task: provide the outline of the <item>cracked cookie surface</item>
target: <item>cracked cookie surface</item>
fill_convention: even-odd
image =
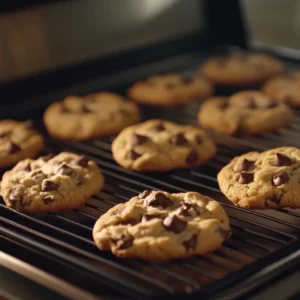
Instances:
[[[262,53],[240,52],[233,52],[226,56],[220,57],[213,57],[209,59],[201,66],[200,70],[203,75],[214,83],[216,84],[234,86],[259,84],[273,76],[280,74],[284,69],[284,64],[279,60],[267,54]]]
[[[110,135],[116,134],[126,127],[139,121],[140,115],[139,110],[137,105],[116,94],[108,92],[100,92],[98,93],[90,94],[83,97],[69,96],[60,102],[56,102],[50,105],[45,112],[44,117],[44,123],[49,133],[56,138],[71,140],[85,140]]]
[[[207,253],[218,249],[222,244],[230,235],[230,227],[228,217],[221,205],[216,201],[210,198],[194,192],[172,194],[160,191],[151,191],[147,190],[137,196],[132,198],[127,202],[116,205],[98,219],[93,229],[93,237],[96,244],[101,250],[110,250],[116,255],[122,257],[134,257],[149,260],[168,260],[178,258],[183,258]]]
[[[294,115],[293,111],[286,104],[277,102],[257,91],[243,91],[234,94],[228,98],[222,97],[213,97],[204,102],[198,113],[198,122],[202,127],[211,129],[223,133],[231,135],[238,133],[245,134],[260,134],[277,130],[292,123]]]
[[[93,162],[82,156],[67,152],[63,152],[55,156],[50,155],[41,157],[35,160],[27,159],[21,161],[10,171],[4,173],[1,184],[1,194],[7,206],[14,209],[24,212],[51,212],[71,209],[79,207],[94,194],[100,191],[104,183],[103,177],[97,165]]]
[[[186,168],[203,164],[213,157],[216,152],[216,146],[213,140],[201,129],[191,126],[186,126],[177,124],[163,120],[148,120],[146,122],[131,126],[123,130],[114,140],[112,146],[112,152],[115,160],[122,166],[127,169],[139,171],[166,171],[178,168]]]
[[[41,151],[44,146],[44,141],[42,136],[35,130],[32,121],[27,121],[23,122],[12,120],[2,120],[0,123],[0,167],[8,167],[13,165],[23,159],[28,158],[33,158]]]
[[[232,201],[235,205],[246,208],[261,209],[286,207],[295,208],[300,208],[299,192],[300,190],[300,149],[292,147],[281,147],[262,152],[251,152],[235,158],[219,172],[217,177],[220,188],[227,198]]]
[[[206,79],[202,77],[191,78],[178,74],[167,74],[163,75],[150,76],[147,80],[135,83],[128,91],[128,96],[135,101],[141,103],[162,106],[173,106],[186,104],[194,100],[200,99],[204,99],[212,95],[214,89],[212,84]]]
[[[272,78],[266,82],[261,91],[269,97],[279,102],[283,102],[291,106],[296,107],[300,107],[300,71],[293,71],[288,74]]]

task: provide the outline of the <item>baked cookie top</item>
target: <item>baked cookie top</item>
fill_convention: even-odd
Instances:
[[[83,97],[73,96],[69,96],[60,102],[56,102],[50,105],[45,112],[44,117],[44,122],[50,134],[57,138],[75,140],[83,140],[100,137],[107,135],[117,134],[121,130],[129,125],[136,123],[140,119],[139,109],[135,103],[127,101],[122,97],[116,94],[108,92],[100,92],[98,93],[90,94]]]
[[[50,155],[41,157],[35,160],[27,159],[21,161],[10,171],[4,173],[1,184],[1,194],[7,206],[11,208],[26,212],[56,211],[74,208],[80,206],[91,196],[102,188],[103,184],[103,177],[95,163],[82,156],[66,152],[63,152],[55,156]]]
[[[293,71],[288,74],[272,78],[266,82],[261,91],[273,99],[279,102],[283,102],[291,106],[298,107],[300,106],[300,71]]]
[[[151,191],[147,190],[136,197],[131,198],[128,202],[119,204],[112,208],[98,219],[93,230],[93,237],[96,244],[101,250],[110,250],[116,255],[122,257],[136,257],[148,260],[168,260],[176,258],[181,258],[208,253],[215,250],[222,245],[223,241],[230,236],[230,227],[228,218],[222,206],[216,201],[210,198],[194,192],[172,194],[160,191]]]
[[[162,75],[150,76],[147,80],[136,82],[133,86],[128,89],[128,96],[135,101],[141,103],[162,106],[173,106],[186,104],[194,100],[200,99],[204,99],[212,95],[214,89],[212,84],[206,79],[202,77],[197,77],[193,78],[184,76],[179,74],[166,74]]]
[[[251,152],[235,158],[219,172],[217,178],[221,190],[229,200],[240,207],[261,209],[286,207],[295,208],[300,208],[300,202],[299,198],[300,188],[300,149],[292,147],[281,147],[262,152]]]
[[[26,121],[24,122],[7,119],[9,120],[0,120],[0,167],[7,167],[13,165],[19,161],[25,158],[30,157],[34,157],[42,149],[44,144],[42,136],[34,129],[34,124],[30,121]]]
[[[284,103],[279,103],[266,96],[258,91],[244,91],[233,94],[230,98],[220,97],[213,97],[204,102],[199,111],[198,116],[198,122],[202,127],[211,129],[223,133],[232,135],[237,133],[250,134],[259,134],[276,130],[288,125],[292,122],[294,114],[292,110]]]
[[[201,66],[200,70],[203,75],[214,83],[222,85],[228,85],[232,86],[247,85],[260,84],[272,76],[277,75],[284,70],[284,63],[268,54],[260,53],[240,52],[233,52],[226,56],[220,57],[213,57],[209,59]]]
[[[186,126],[177,124],[163,120],[148,120],[146,122],[131,126],[123,130],[114,140],[112,146],[112,152],[115,159],[123,168],[139,171],[166,171],[178,168],[185,168],[199,165],[205,163],[215,155],[216,151],[216,146],[213,140],[201,129],[191,126]]]

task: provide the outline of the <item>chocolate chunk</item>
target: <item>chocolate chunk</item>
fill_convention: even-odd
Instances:
[[[179,233],[183,232],[186,228],[187,226],[187,222],[183,220],[182,220],[175,215],[169,215],[163,220],[163,224],[164,228],[168,231],[170,231],[178,234]]]
[[[224,240],[228,238],[230,235],[230,231],[224,229],[223,227],[219,226],[218,228],[218,232]]]
[[[32,179],[37,180],[41,179],[45,179],[46,177],[46,175],[41,171],[37,171],[35,172],[31,175]]]
[[[176,145],[184,145],[188,144],[188,141],[187,140],[182,133],[179,133],[175,135],[170,138],[170,143]]]
[[[11,131],[8,131],[0,133],[0,138],[7,138],[11,136],[12,132]]]
[[[29,130],[33,130],[34,129],[34,125],[32,120],[28,120],[24,122],[24,127]]]
[[[85,104],[83,102],[80,108],[80,113],[84,113],[83,114],[87,113],[91,113],[93,111]]]
[[[133,134],[132,139],[132,145],[134,146],[143,144],[147,142],[149,138],[146,136],[138,134]]]
[[[184,243],[182,243],[184,247],[188,250],[189,249],[195,249],[197,244],[197,236],[195,233],[191,238],[185,241],[182,242]]]
[[[117,246],[118,250],[122,250],[130,248],[133,244],[133,238],[131,237],[126,236],[126,237],[124,236],[119,239],[120,240],[115,241],[116,244],[116,248]]]
[[[289,181],[289,177],[287,173],[283,172],[282,172],[278,174],[273,177],[273,182],[274,186],[279,186],[288,182]]]
[[[181,80],[182,84],[187,85],[191,84],[193,82],[193,78],[186,76],[182,77]]]
[[[266,104],[266,108],[270,108],[268,109],[273,108],[274,108],[278,106],[278,103],[272,100],[271,100]]]
[[[160,193],[152,193],[148,196],[145,199],[146,202],[148,206],[157,207],[159,206],[163,208],[166,208],[173,205],[174,204],[172,200],[164,194],[159,192]]]
[[[187,155],[186,159],[186,163],[191,164],[196,163],[198,160],[198,155],[196,150],[191,150],[189,154]]]
[[[14,154],[20,151],[21,150],[20,146],[19,146],[16,144],[12,142],[8,142],[7,147],[7,152],[10,154]]]
[[[278,205],[280,203],[281,197],[281,196],[274,195],[265,199],[268,201],[270,201]]]
[[[140,199],[144,199],[149,195],[151,194],[151,190],[144,190],[143,192],[138,195],[138,196]]]
[[[60,105],[60,112],[63,113],[69,113],[72,111],[65,105],[66,104],[62,102]]]
[[[166,217],[166,214],[161,214],[158,213],[154,214],[144,214],[142,218],[142,222],[147,222],[153,219],[162,219]]]
[[[254,179],[254,173],[252,173],[242,172],[240,175],[239,180],[238,178],[238,183],[243,184],[247,184],[253,181]]]
[[[180,207],[179,214],[179,215],[188,216],[186,217],[192,216],[192,212],[194,212],[194,214],[199,215],[202,213],[202,208],[196,204],[194,203],[182,203],[184,204]]]
[[[247,108],[254,109],[257,107],[256,104],[256,103],[253,97],[249,97],[247,100]]]
[[[81,156],[77,158],[72,161],[72,164],[77,165],[81,167],[86,168],[88,167],[88,163],[89,161],[85,156]]]
[[[224,110],[229,107],[229,102],[227,101],[223,101],[219,103],[218,106],[221,110]]]
[[[163,123],[160,123],[153,128],[156,132],[160,132],[165,130],[165,127]]]
[[[30,163],[26,163],[28,164],[24,166],[23,170],[29,172],[32,170],[31,167]]]
[[[76,178],[77,177],[77,173],[74,169],[70,167],[66,164],[65,163],[59,167],[58,171],[63,175],[64,175],[68,176],[72,178]]]
[[[132,149],[128,152],[128,156],[126,156],[130,159],[135,160],[141,156],[142,155],[138,153]]]
[[[43,198],[44,205],[45,204],[52,204],[50,203],[54,202],[54,196],[50,195],[46,196]]]
[[[48,180],[44,180],[41,187],[42,191],[46,192],[47,191],[56,191],[59,187],[59,183],[56,183]]]
[[[235,173],[236,172],[249,171],[254,164],[254,161],[252,161],[247,159],[243,159],[243,160],[239,162],[239,163],[235,165],[233,169]]]
[[[54,154],[51,153],[49,154],[41,157],[39,158],[46,162],[53,158],[54,156]]]
[[[23,197],[21,197],[23,196],[19,194],[17,190],[13,188],[10,192],[8,197],[10,202],[21,202]]]
[[[292,165],[293,162],[292,161],[289,157],[285,155],[280,153],[276,153],[275,156],[274,160],[271,163],[272,166],[288,166]]]
[[[200,135],[196,135],[195,138],[195,142],[199,145],[203,143],[203,139]]]

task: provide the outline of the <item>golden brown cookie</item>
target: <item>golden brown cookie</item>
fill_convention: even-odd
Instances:
[[[201,77],[192,78],[183,76],[179,74],[166,74],[164,75],[158,75],[149,77],[148,80],[136,82],[128,91],[128,96],[135,101],[139,103],[162,106],[173,106],[186,104],[198,99],[202,100],[213,94],[213,85],[208,80]]]
[[[163,261],[178,258],[184,258],[203,254],[214,251],[219,248],[222,244],[230,235],[230,227],[228,217],[221,205],[216,201],[210,198],[194,192],[171,194],[160,191],[150,191],[146,190],[138,196],[131,198],[128,202],[117,205],[104,214],[100,218],[96,223],[93,230],[93,237],[96,244],[101,250],[111,250],[116,256],[125,257],[134,257],[149,260]]]
[[[49,212],[73,209],[81,206],[94,194],[100,191],[104,183],[103,177],[97,165],[93,162],[82,156],[66,152],[63,152],[53,157],[50,155],[42,157],[36,160],[28,159],[21,161],[10,171],[6,172],[3,176],[1,184],[1,194],[7,206],[14,209],[24,212]]]
[[[138,171],[166,171],[178,168],[186,168],[200,165],[205,163],[215,155],[216,151],[216,146],[213,140],[201,129],[191,126],[185,126],[162,120],[148,120],[146,122],[131,126],[125,129],[117,136],[112,145],[112,152],[115,160],[122,166],[127,169]]]
[[[44,115],[44,122],[49,133],[56,138],[71,140],[83,140],[101,137],[107,135],[111,135],[116,134],[124,128],[137,122],[140,117],[139,109],[135,103],[127,101],[122,97],[116,94],[108,92],[99,92],[81,97],[69,96],[61,102],[55,102],[48,107]]]
[[[200,70],[203,75],[214,83],[219,85],[240,86],[244,86],[258,84],[262,83],[271,77],[282,73],[284,69],[284,63],[268,54],[245,52],[233,52],[226,56],[220,57],[213,57],[209,59],[202,65]]]
[[[214,130],[223,133],[232,135],[237,133],[242,134],[261,134],[263,133],[277,130],[292,123],[294,114],[292,110],[286,104],[277,102],[258,91],[244,91],[233,94],[230,98],[220,97],[213,97],[204,102],[198,113],[198,122],[202,127]]]
[[[13,120],[2,120],[0,123],[0,168],[7,167],[11,166],[22,160],[26,158],[34,158],[42,149],[44,145],[43,137],[35,130],[32,122],[30,121],[21,122]]]

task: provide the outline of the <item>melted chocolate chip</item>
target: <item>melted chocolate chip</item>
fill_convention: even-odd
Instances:
[[[8,131],[0,133],[0,138],[7,138],[11,136],[12,132],[11,131]]]
[[[170,231],[178,234],[179,233],[183,232],[186,228],[187,226],[187,222],[183,220],[182,220],[175,215],[169,215],[163,220],[163,224],[164,228],[168,231]]]
[[[157,132],[160,132],[165,130],[165,127],[163,123],[161,123],[157,124],[153,129]]]
[[[279,186],[288,182],[289,181],[289,177],[287,173],[283,172],[282,172],[278,174],[273,177],[273,182],[274,186]]]
[[[224,240],[228,238],[230,235],[230,231],[224,229],[223,227],[219,226],[218,228],[218,232]]]
[[[160,193],[152,193],[148,196],[145,199],[146,202],[148,206],[157,207],[159,206],[163,208],[166,208],[173,205],[174,204],[172,200],[164,194],[159,192]]]
[[[176,86],[176,84],[174,83],[166,83],[165,86],[166,88],[171,89],[175,88]]]
[[[253,99],[255,98],[249,97],[247,103],[247,108],[254,109],[257,107],[256,104],[255,100]]]
[[[132,145],[134,146],[143,144],[147,142],[148,141],[148,137],[143,135],[137,134],[133,134],[132,139]]]
[[[12,189],[10,192],[8,197],[11,204],[14,203],[16,204],[16,202],[21,202],[23,198],[22,195],[18,194],[17,190],[16,189]]]
[[[33,130],[34,129],[34,125],[32,120],[28,120],[24,122],[24,127],[29,130]]]
[[[167,214],[161,214],[157,213],[155,214],[144,214],[142,218],[142,222],[147,222],[153,219],[162,219],[167,216],[165,215]]]
[[[64,164],[60,166],[58,171],[63,175],[64,175],[68,176],[72,178],[76,178],[77,177],[77,173],[74,169],[70,167],[66,164]]]
[[[269,108],[274,108],[278,106],[278,103],[272,100],[270,100],[266,105],[265,107],[271,109]]]
[[[218,105],[218,107],[222,110],[224,110],[229,107],[229,102],[224,100],[225,101],[220,102]]]
[[[41,171],[37,171],[35,172],[31,175],[32,179],[37,180],[41,179],[45,179],[46,177],[46,175]]]
[[[195,249],[197,244],[197,236],[195,233],[191,238],[185,241],[182,242],[184,243],[182,243],[184,247],[188,250],[189,249]]]
[[[7,146],[7,152],[10,154],[14,154],[20,151],[21,150],[20,146],[19,146],[16,144],[12,142],[9,142]]]
[[[278,205],[280,203],[281,197],[281,196],[274,195],[265,199],[268,201],[270,201]]]
[[[60,112],[63,113],[69,113],[72,111],[65,105],[66,104],[62,102],[60,106]]]
[[[183,76],[181,80],[182,84],[187,85],[191,84],[193,82],[193,78],[187,76]]]
[[[126,237],[124,236],[122,237],[114,243],[116,243],[116,245],[117,249],[122,250],[130,248],[133,244],[133,238],[131,237],[126,236],[128,237]]]
[[[243,160],[239,162],[239,163],[235,165],[233,169],[235,173],[236,172],[249,171],[254,164],[254,161],[252,161],[247,159],[243,159]]]
[[[291,95],[288,95],[284,96],[282,100],[287,104],[292,104],[293,102],[293,96]]]
[[[49,154],[41,157],[39,158],[46,162],[53,158],[54,156],[54,154],[51,153]]]
[[[198,160],[198,155],[196,150],[191,150],[189,154],[187,155],[186,160],[187,163],[190,164],[196,163]]]
[[[280,153],[276,153],[275,156],[275,157],[271,164],[273,166],[288,166],[292,165],[293,162],[292,161],[289,157],[285,155]]]
[[[86,168],[88,167],[89,160],[84,156],[81,156],[77,158],[72,161],[72,164],[77,165],[81,167]]]
[[[28,164],[24,166],[23,170],[29,172],[32,170],[31,167],[30,163],[26,163]]]
[[[50,191],[56,191],[59,187],[59,183],[56,183],[48,180],[44,180],[42,183],[42,184],[41,188],[43,192]]]
[[[195,142],[199,145],[203,143],[203,139],[200,135],[196,135],[195,138]]]
[[[184,145],[188,144],[188,141],[187,140],[182,133],[179,133],[175,135],[170,138],[170,143],[176,145],[181,146],[179,145]]]
[[[80,113],[84,114],[87,113],[91,113],[92,111],[87,105],[83,103],[80,108]]]
[[[151,190],[144,190],[143,192],[138,195],[138,196],[140,199],[144,199],[149,195],[151,194]]]
[[[54,197],[51,195],[47,195],[49,196],[45,196],[43,199],[44,204],[46,204],[47,205],[52,203],[53,201],[54,203]]]
[[[197,215],[200,215],[202,212],[202,208],[196,204],[194,203],[185,203],[180,207],[179,214],[179,215],[188,216],[186,217],[192,216],[192,212],[193,213]]]
[[[128,158],[132,160],[135,160],[141,156],[142,155],[138,153],[132,149],[130,150],[129,151],[127,155]]]
[[[243,184],[247,184],[253,181],[254,179],[254,173],[252,173],[242,172],[240,175],[239,180],[238,178],[238,183]]]

